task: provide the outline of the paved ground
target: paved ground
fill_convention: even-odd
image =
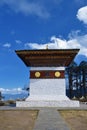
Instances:
[[[34,130],[70,130],[70,128],[69,127],[59,113],[58,110],[64,110],[62,109],[66,110],[64,109],[70,110],[68,109],[72,110],[70,109],[81,110],[87,110],[87,104],[80,104],[80,107],[76,108],[39,108],[40,110],[38,117],[35,123]]]
[[[68,126],[60,115],[58,111],[56,110],[58,109],[52,108],[43,108],[45,109],[41,109],[39,113],[38,117],[35,123],[34,129],[32,130],[70,130],[68,127]]]
[[[58,110],[64,110],[62,109],[66,110],[64,109],[70,110],[68,109],[72,110],[70,109],[79,110],[87,110],[87,104],[80,104],[80,107],[76,108],[18,108],[10,106],[11,107],[7,106],[0,107],[1,110],[5,110],[14,109],[12,110],[17,109],[21,109],[25,110],[23,109],[34,110],[39,110],[39,113],[37,118],[35,122],[34,129],[32,130],[70,130],[70,129],[64,120],[59,113]]]

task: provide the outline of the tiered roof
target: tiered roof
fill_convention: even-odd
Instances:
[[[46,49],[46,50],[44,49],[42,50],[17,50],[15,51],[16,53],[19,57],[24,62],[26,66],[35,67],[43,67],[48,66],[52,67],[53,65],[53,67],[62,66],[70,66],[68,65],[72,62],[79,50],[80,49]]]

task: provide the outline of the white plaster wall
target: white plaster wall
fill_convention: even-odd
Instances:
[[[16,106],[19,107],[79,107],[79,102],[77,101],[70,101],[66,96],[65,91],[66,93],[65,79],[30,79],[30,96],[25,100],[27,101],[22,101],[16,102]],[[36,71],[43,70],[65,70],[65,68],[63,67],[31,67],[30,71],[31,70],[38,70]]]
[[[42,96],[45,95],[51,95],[49,96],[54,95],[65,95],[65,90],[66,92],[65,87],[66,89],[65,84],[65,78],[61,79],[60,78],[58,79],[30,79],[30,96],[35,95],[39,96],[42,95]],[[33,72],[33,70],[37,71],[42,70],[54,70],[58,71],[61,70],[65,70],[65,67],[31,67],[30,70],[32,70]]]
[[[25,100],[27,101],[22,102],[24,101],[20,102],[16,102],[16,106],[19,107],[79,107],[79,103],[78,101],[74,102],[75,101],[70,101],[68,97],[66,96],[66,92],[65,79],[30,79],[30,96]]]
[[[65,95],[65,79],[31,79],[30,82],[30,96],[33,95]]]
[[[65,70],[65,67],[31,67],[30,70],[38,70],[36,71],[43,70]]]

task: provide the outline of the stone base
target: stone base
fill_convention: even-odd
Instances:
[[[77,101],[68,101],[62,100],[64,101],[17,101],[16,103],[16,107],[79,107],[79,102]]]
[[[29,98],[28,97],[26,101],[17,101],[16,103],[16,107],[79,107],[80,105],[79,106],[79,101],[73,101],[69,100],[65,95],[65,99],[61,94],[60,96],[56,96],[52,97],[54,96],[49,96],[49,99],[48,96],[41,96],[43,97],[34,96]]]

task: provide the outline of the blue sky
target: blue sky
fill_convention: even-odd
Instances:
[[[79,63],[83,60],[87,60],[87,0],[0,0],[0,88],[7,89],[7,88],[12,89],[17,88],[20,90],[19,88],[22,88],[29,83],[29,70],[17,56],[15,53],[15,50],[28,49],[45,49],[45,48],[48,43],[48,48],[51,49],[76,48],[80,48],[80,51],[78,55],[75,60],[78,64]]]

